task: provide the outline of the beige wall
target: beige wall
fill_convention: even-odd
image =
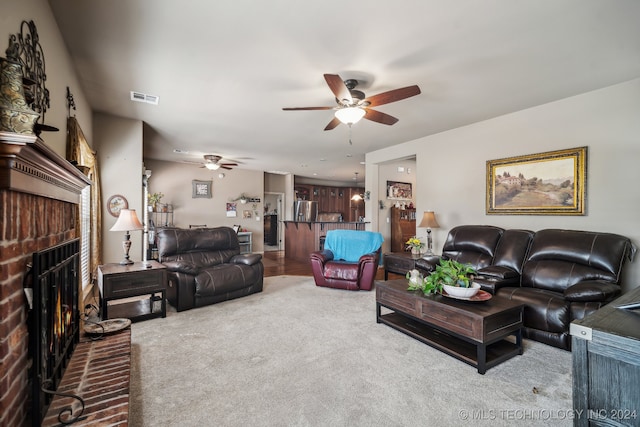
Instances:
[[[162,192],[165,196],[161,202],[173,204],[174,208],[174,225],[183,228],[188,228],[190,224],[205,224],[210,227],[239,225],[253,233],[253,252],[263,252],[263,239],[264,173],[260,171],[254,171],[235,168],[229,171],[211,171],[194,164],[177,163],[149,159],[145,159],[145,166],[153,172],[149,182],[149,193]],[[192,198],[192,180],[212,181],[212,198]],[[244,204],[237,202],[237,217],[227,217],[226,210],[226,204],[239,197],[243,192],[250,197],[260,198],[260,202],[254,206],[250,203]],[[250,210],[253,216],[249,219],[243,218],[243,210]],[[223,180],[217,176],[220,172],[225,174]]]
[[[141,222],[143,221],[142,171],[143,157],[143,122],[98,113],[94,115],[95,147],[97,151],[101,177],[103,230],[102,235],[103,263],[110,263],[120,262],[123,258],[122,242],[124,238],[124,232],[108,231],[116,223],[116,218],[109,214],[106,208],[106,203],[111,196],[118,194],[127,198],[129,209],[135,209]],[[131,231],[131,237],[132,245],[130,251],[130,256],[133,261],[141,261],[143,257],[143,242],[142,231]]]
[[[59,132],[42,132],[41,139],[58,154],[64,157],[66,148],[67,92],[68,86],[76,103],[76,110],[71,110],[71,115],[75,115],[89,143],[92,144],[93,135],[91,111],[78,82],[73,65],[70,61],[67,50],[47,1],[43,0],[1,0],[0,5],[0,56],[4,56],[10,35],[19,33],[21,29],[21,22],[33,20],[37,29],[45,60],[47,80],[45,86],[50,92],[50,107],[46,113],[44,119],[45,124],[58,128]]]
[[[378,177],[377,164],[388,160],[413,155],[417,155],[417,211],[435,209],[441,229],[434,230],[434,247],[439,251],[449,229],[459,224],[489,224],[509,228],[522,228],[536,230],[547,228],[563,228],[617,233],[629,237],[637,247],[640,243],[640,230],[638,216],[640,209],[640,192],[635,188],[640,179],[640,169],[637,165],[640,154],[640,78],[628,82],[481,122],[367,154],[367,185]],[[486,215],[485,210],[486,178],[486,161],[508,157],[575,147],[588,146],[586,216]],[[640,261],[628,264],[625,271],[624,290],[640,286]]]

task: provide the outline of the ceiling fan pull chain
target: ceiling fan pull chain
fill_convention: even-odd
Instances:
[[[349,130],[349,144],[352,145],[352,124],[350,123],[348,124]]]

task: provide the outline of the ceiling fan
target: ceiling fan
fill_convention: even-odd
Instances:
[[[393,125],[399,120],[391,115],[374,110],[369,107],[374,107],[405,99],[422,93],[417,85],[410,86],[389,91],[368,97],[361,91],[355,89],[359,82],[354,79],[350,79],[343,81],[339,75],[333,74],[324,74],[324,77],[330,89],[335,96],[338,105],[334,107],[329,106],[321,107],[304,107],[282,108],[286,111],[301,110],[335,110],[335,116],[323,130],[332,130],[341,123],[346,124],[350,126],[363,118],[379,123],[387,125]]]
[[[218,155],[204,155],[205,162],[203,166],[210,170],[217,170],[221,168],[224,169],[231,170],[233,166],[237,166],[239,164],[232,162],[226,162],[221,163],[222,157]]]

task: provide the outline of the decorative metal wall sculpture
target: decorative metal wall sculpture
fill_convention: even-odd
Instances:
[[[50,105],[50,94],[45,85],[47,79],[44,54],[40,44],[37,30],[34,21],[23,21],[20,28],[20,32],[9,37],[9,46],[6,51],[6,56],[8,61],[19,64],[22,68],[23,79],[22,80],[24,95],[26,102],[32,110],[39,114],[39,122],[35,123],[34,131],[37,135],[43,131],[57,131],[57,128],[44,124],[45,114]]]

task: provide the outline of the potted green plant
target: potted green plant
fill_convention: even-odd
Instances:
[[[161,200],[164,196],[164,194],[160,192],[155,192],[157,193],[148,194],[148,203],[151,208],[152,211],[156,211],[157,205]]]
[[[422,290],[425,295],[442,292],[444,286],[450,287],[469,288],[472,286],[473,279],[477,273],[475,269],[469,264],[464,264],[454,260],[441,259],[433,272],[424,278],[421,284],[410,284],[408,290]]]

